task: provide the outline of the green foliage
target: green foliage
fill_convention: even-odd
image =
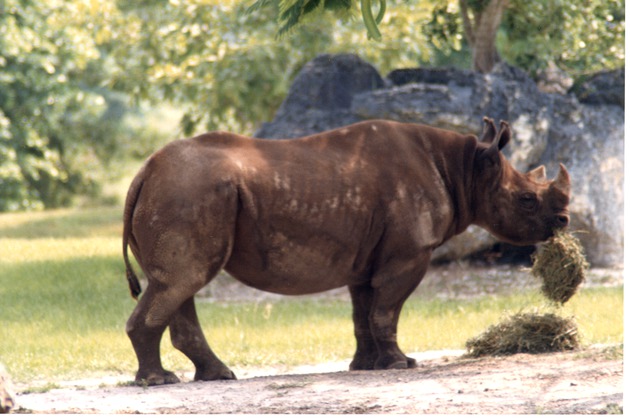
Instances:
[[[108,165],[117,157],[121,144],[134,136],[134,132],[124,125],[124,117],[130,110],[126,94],[116,94],[103,87],[109,78],[107,58],[102,52],[99,43],[108,41],[112,35],[105,32],[108,16],[116,10],[112,1],[105,2],[14,0],[5,0],[0,16],[0,211],[57,207],[70,205],[77,194],[97,195],[101,182],[115,172],[115,166]]]
[[[91,180],[73,170],[72,153],[65,153],[68,148],[78,155],[83,152],[81,145],[68,140],[66,119],[76,123],[75,111],[80,110],[86,113],[97,113],[102,111],[105,104],[102,97],[87,94],[79,98],[74,75],[86,68],[96,52],[90,39],[72,28],[66,27],[70,13],[64,17],[57,2],[47,4],[14,0],[7,0],[0,21],[2,36],[0,40],[0,78],[3,86],[0,92],[0,183],[0,210],[64,205],[68,203],[69,194],[76,191],[85,191],[91,187]]]
[[[497,47],[503,59],[535,75],[553,63],[573,76],[608,69],[618,68],[624,65],[625,55],[624,47],[625,27],[624,3],[619,0],[601,0],[578,3],[568,0],[514,0],[509,2],[508,8],[504,14],[497,41]],[[467,47],[462,41],[462,20],[457,6],[450,0],[437,1],[432,14],[432,19],[423,29],[436,48],[448,55]],[[485,1],[469,1],[467,6],[477,11],[484,7]]]
[[[310,14],[317,14],[313,12],[331,11],[337,16],[345,21],[356,14],[356,10],[355,5],[356,1],[350,0],[257,0],[247,9],[247,13],[249,14],[262,12],[265,8],[271,8],[277,11],[278,21],[279,26],[278,35],[281,36],[290,32],[301,23],[308,20]]]
[[[490,1],[491,0],[465,0],[469,8],[475,12],[478,13],[482,12],[486,7]]]
[[[188,109],[182,121],[183,134],[191,134],[201,123],[207,128],[240,129],[253,127],[253,123],[270,118],[286,92],[286,83],[281,82],[292,78],[296,67],[303,65],[308,58],[299,52],[289,55],[287,43],[276,43],[267,33],[273,26],[270,17],[263,14],[245,16],[245,6],[234,2],[182,2],[174,0],[163,4],[144,6],[129,2],[125,4],[125,27],[133,29],[128,35],[133,42],[121,44],[111,52],[120,64],[120,70],[113,76],[113,87],[129,91],[133,84],[138,96],[158,100],[164,100],[186,105]],[[293,42],[314,43],[314,48],[320,48],[327,37],[319,30],[312,34],[306,34]]]
[[[372,48],[360,30],[362,24],[351,19],[342,24],[332,12],[311,20],[307,19],[300,28],[291,31],[291,36],[277,37],[276,9],[270,2],[258,2],[249,7],[243,1],[223,1],[201,0],[190,2],[173,0],[158,4],[124,2],[123,17],[128,41],[109,51],[117,61],[119,70],[113,77],[113,87],[129,91],[133,85],[140,97],[171,101],[181,105],[187,109],[181,123],[185,135],[204,129],[225,129],[251,134],[261,122],[271,120],[286,94],[291,81],[306,62],[322,53],[353,52],[363,56],[385,71],[401,66],[415,65],[419,56],[428,57],[429,51],[416,25],[429,17],[424,7],[413,11],[401,7],[390,10],[384,20],[390,25],[383,29],[386,39],[377,50]],[[343,2],[323,2],[318,6],[321,10],[343,8]],[[415,3],[424,4],[426,0]]]
[[[497,43],[501,56],[509,62],[534,74],[554,63],[573,75],[620,67],[624,64],[625,11],[623,0],[599,0],[579,3],[569,0],[516,0],[510,2],[504,15]],[[448,57],[452,56],[456,64],[459,59],[459,51],[468,48],[463,39],[463,23],[458,0],[437,0],[429,2],[407,1],[402,5],[410,14],[422,8],[430,14],[429,20],[417,20],[417,29],[426,36],[420,42],[429,42],[434,48],[430,55],[441,63],[449,64]],[[321,7],[321,1],[291,0],[257,0],[250,9],[251,14],[271,6],[278,9],[279,33],[284,34],[308,18],[312,19],[327,7]],[[356,2],[342,2],[335,13],[345,21],[348,15],[353,16],[360,7],[352,7]],[[481,13],[488,4],[490,0],[466,0],[467,7],[476,14]],[[392,23],[385,20],[384,24],[379,26],[381,30]],[[382,0],[380,10],[384,12],[386,1]],[[423,57],[417,57],[416,61],[424,62]],[[400,6],[396,2],[390,1],[394,7]],[[370,34],[379,29],[374,26]],[[363,22],[369,27],[369,19]],[[378,50],[378,44],[371,47]]]
[[[533,73],[545,69],[552,61],[573,76],[624,66],[625,57],[624,43],[625,31],[625,6],[622,0],[597,0],[586,2],[576,2],[569,0],[513,0],[510,4],[503,21],[503,33],[500,41],[502,54],[506,60]]]
[[[423,32],[432,43],[435,49],[441,52],[445,55],[449,55],[455,51],[460,51],[463,47],[462,43],[463,39],[462,26],[459,7],[452,1],[442,1],[437,3],[432,11],[430,21],[422,27]]]

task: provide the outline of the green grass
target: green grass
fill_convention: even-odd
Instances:
[[[121,255],[121,209],[117,207],[88,210],[65,210],[37,213],[0,214],[0,323],[2,330],[0,357],[16,382],[43,380],[50,382],[77,377],[122,373],[132,378],[136,368],[135,356],[124,331],[125,322],[136,304],[129,296]],[[199,314],[207,337],[215,352],[237,373],[240,366],[295,365],[349,359],[354,351],[350,305],[348,301],[292,298],[278,301],[253,303],[198,303]],[[442,349],[464,348],[466,340],[481,333],[489,326],[518,311],[549,310],[540,294],[518,293],[513,295],[469,300],[430,300],[414,298],[405,305],[399,329],[399,340],[402,348],[408,352]],[[561,309],[562,316],[575,316],[585,344],[618,344],[623,342],[623,288],[583,289]],[[163,362],[168,369],[191,371],[193,365],[172,347],[167,333],[162,343]]]
[[[66,209],[36,212],[0,214],[0,238],[16,239],[77,238],[118,238],[122,233],[122,208],[116,206],[92,209],[70,210]]]

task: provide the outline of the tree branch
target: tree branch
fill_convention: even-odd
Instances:
[[[468,42],[471,46],[475,44],[475,35],[470,19],[468,12],[467,0],[459,0],[460,8],[463,21],[464,34]]]

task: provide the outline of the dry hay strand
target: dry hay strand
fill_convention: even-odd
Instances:
[[[582,246],[578,239],[569,232],[565,231],[558,231],[554,236],[540,246],[533,256],[532,274],[537,277],[542,278],[543,282],[541,290],[544,296],[556,303],[563,304],[569,300],[576,292],[580,284],[584,281],[589,265],[585,258]]]
[[[467,351],[469,356],[475,357],[504,355],[520,353],[533,353],[531,354],[565,351],[573,350],[579,348],[579,338],[576,325],[573,319],[563,318],[551,313],[540,315],[536,313],[519,313],[500,323],[492,326],[480,335],[466,342]]]

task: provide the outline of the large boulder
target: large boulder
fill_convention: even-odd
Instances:
[[[308,62],[296,77],[286,98],[281,105],[272,123],[264,123],[255,136],[265,138],[292,138],[320,132],[328,129],[350,124],[359,120],[351,111],[351,106],[356,95],[362,92],[385,87],[385,83],[376,69],[355,55],[349,54],[332,55],[328,54],[323,54]]]
[[[557,168],[557,162],[563,162],[570,170],[572,179],[571,228],[576,231],[585,249],[588,260],[592,265],[605,267],[622,265],[624,240],[623,232],[624,220],[623,216],[624,200],[623,190],[624,178],[624,111],[621,107],[613,105],[603,105],[595,106],[582,104],[571,96],[557,96],[551,109],[552,123],[549,128],[549,144],[541,159],[541,163],[552,169]]]
[[[625,68],[600,72],[580,80],[572,86],[569,92],[574,94],[583,103],[593,105],[616,105],[623,108],[625,100]]]
[[[513,128],[513,141],[510,148],[506,152],[514,166],[520,170],[526,170],[539,161],[547,145],[548,129],[547,102],[540,94],[535,83],[521,70],[505,65],[498,65],[492,74],[483,74],[470,71],[450,69],[428,71],[424,69],[409,69],[403,70],[414,83],[400,84],[400,71],[394,71],[386,78],[394,82],[394,87],[359,94],[353,104],[352,112],[363,119],[378,118],[387,118],[402,121],[423,123],[462,132],[480,133],[482,126],[482,117],[488,116],[498,120],[502,119],[510,122]]]
[[[594,104],[584,96],[581,103],[575,94],[564,95],[541,92],[534,81],[523,71],[501,63],[489,74],[453,69],[396,69],[383,80],[371,65],[352,55],[326,55],[318,57],[304,67],[291,88],[288,96],[272,122],[263,125],[257,136],[269,138],[283,138],[300,136],[341,126],[364,119],[382,118],[427,124],[466,133],[481,133],[483,116],[510,121],[513,131],[513,141],[505,152],[514,166],[523,172],[546,163],[549,175],[554,175],[559,161],[568,167],[573,179],[572,228],[579,231],[590,263],[596,266],[615,266],[623,264],[623,153],[624,113],[618,102]],[[495,245],[496,240],[480,228],[473,227],[436,250],[434,259],[457,259]]]

